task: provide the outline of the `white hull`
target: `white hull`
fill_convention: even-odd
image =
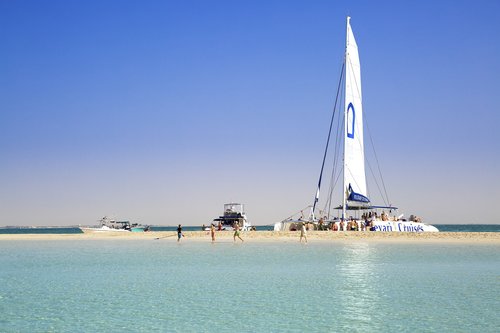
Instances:
[[[427,224],[419,222],[399,221],[374,221],[374,231],[391,232],[439,232],[439,230],[434,226]]]
[[[117,229],[106,227],[108,226],[104,226],[102,227],[97,228],[95,227],[80,227],[80,230],[85,233],[106,232],[130,232],[130,230],[121,229]]]
[[[437,228],[431,225],[419,222],[401,221],[377,221],[379,220],[371,222],[373,223],[373,230],[368,230],[366,231],[383,232],[416,232],[414,233],[423,232],[440,232]],[[274,225],[274,231],[291,231],[300,230],[298,224],[302,222],[298,221],[285,221],[283,222],[279,222]],[[347,231],[347,223],[344,223],[343,230],[341,230],[340,226],[340,222],[335,222],[339,231],[343,231]],[[357,221],[359,226],[361,226],[362,221]]]
[[[151,227],[137,224],[137,223],[132,224],[128,221],[118,221],[111,219],[105,216],[98,221],[100,222],[99,226],[89,227],[79,227],[82,232],[86,233],[117,232],[142,232],[149,231]]]

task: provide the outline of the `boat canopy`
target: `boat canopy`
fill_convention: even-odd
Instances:
[[[347,205],[346,208],[346,210],[372,210],[381,209],[396,210],[399,208],[392,206],[351,206]],[[334,208],[334,209],[338,210],[342,210],[344,206],[340,205]]]

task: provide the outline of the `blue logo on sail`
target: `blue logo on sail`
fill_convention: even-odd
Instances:
[[[349,103],[347,110],[347,119],[349,123],[347,125],[347,137],[350,138],[354,139],[355,121],[355,111],[354,107],[352,103]]]
[[[361,194],[354,192],[354,189],[353,191],[352,187],[350,183],[348,189],[348,195],[349,193],[347,200],[352,201],[364,203],[370,203],[370,199],[365,196]]]

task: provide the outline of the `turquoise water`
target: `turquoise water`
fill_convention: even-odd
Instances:
[[[83,233],[78,227],[40,227],[36,228],[22,227],[0,227],[0,234],[72,234]],[[443,224],[441,225],[435,225],[441,232],[500,232],[500,224]],[[151,231],[177,231],[177,226],[152,226]],[[275,228],[272,226],[256,226],[256,231],[271,231]],[[197,231],[201,230],[201,226],[184,226],[183,231]]]
[[[427,243],[419,244],[344,242],[300,244],[296,241],[283,243],[239,243],[177,242],[168,239],[156,240],[0,241],[0,332],[403,332],[497,332],[500,325],[498,313],[500,306],[500,245],[468,245]]]

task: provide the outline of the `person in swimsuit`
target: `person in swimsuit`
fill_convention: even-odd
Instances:
[[[215,226],[212,222],[210,229],[211,236],[212,242],[215,242]]]
[[[300,238],[299,242],[302,242],[302,238],[306,239],[305,240],[305,243],[307,243],[307,234],[306,227],[304,222],[302,222],[300,230],[301,231]]]
[[[235,229],[233,237],[234,242],[236,241],[236,237],[238,237],[243,243],[243,239],[240,236],[240,228],[238,223],[236,222],[234,225],[234,231]]]
[[[177,230],[178,242],[180,241],[181,237],[183,237],[181,224],[179,224]]]

